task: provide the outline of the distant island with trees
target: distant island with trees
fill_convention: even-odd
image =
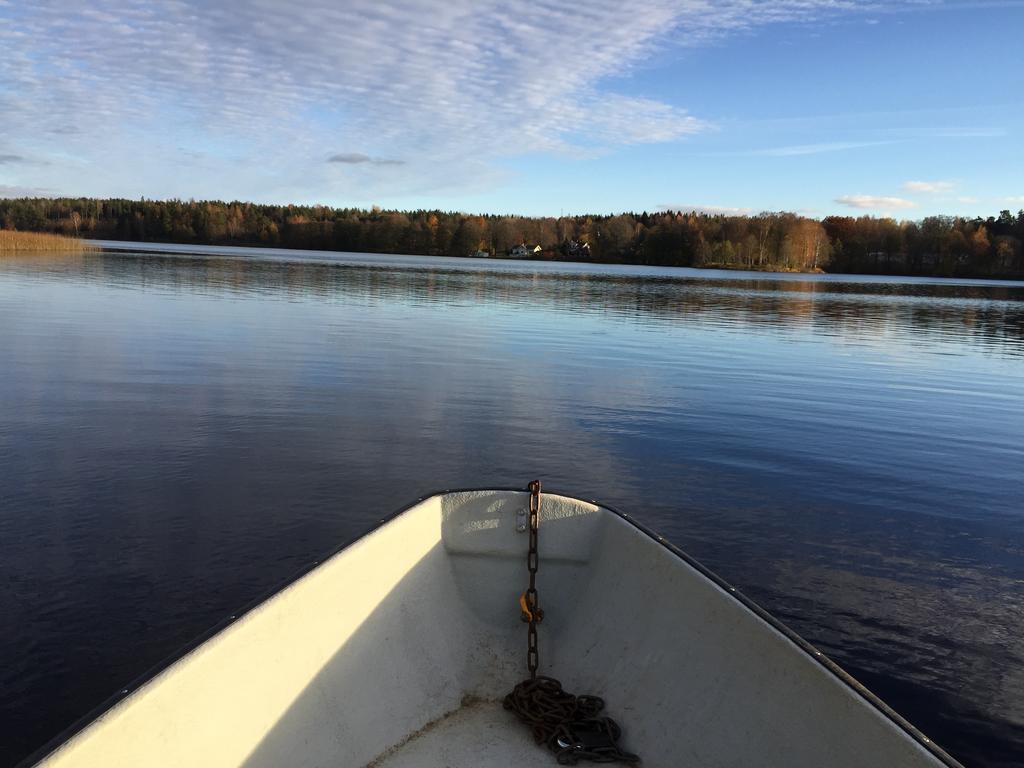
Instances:
[[[435,210],[404,211],[261,204],[243,202],[69,198],[0,198],[0,229],[49,233],[85,238],[219,245],[252,245],[302,249],[454,256],[469,256],[481,252],[502,257],[524,243],[533,259],[758,270],[1008,278],[1024,278],[1024,210],[982,218],[931,216],[915,221],[869,216],[829,216],[819,220],[785,212],[767,212],[755,215],[727,215],[689,211],[664,211],[598,216],[529,217],[506,215],[476,215]]]

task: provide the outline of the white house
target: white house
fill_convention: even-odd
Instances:
[[[524,243],[516,246],[510,249],[509,254],[510,258],[527,258],[542,253],[543,249],[540,245],[535,246],[532,248],[528,246]]]
[[[589,259],[591,252],[590,245],[585,242],[581,242],[574,239],[569,242],[566,248],[566,253],[570,258]]]

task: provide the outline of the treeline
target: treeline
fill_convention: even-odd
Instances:
[[[461,256],[483,251],[502,256],[516,244],[541,245],[541,258],[639,264],[779,270],[1013,278],[1024,276],[1024,211],[985,218],[935,216],[916,221],[898,221],[890,218],[833,216],[818,220],[787,213],[764,213],[752,216],[731,216],[693,212],[630,213],[613,216],[533,217],[480,215],[424,210],[410,212],[214,201],[20,198],[0,200],[0,225],[6,229],[49,232],[92,238],[225,245],[259,245],[306,249]]]

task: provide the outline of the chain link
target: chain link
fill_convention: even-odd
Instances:
[[[525,595],[525,601],[528,608],[528,641],[527,664],[531,679],[536,678],[539,661],[537,625],[544,617],[539,605],[539,597],[536,587],[536,575],[539,567],[538,538],[541,484],[538,479],[529,483],[529,518],[528,522],[529,538],[529,546],[527,560],[529,575],[529,585]]]

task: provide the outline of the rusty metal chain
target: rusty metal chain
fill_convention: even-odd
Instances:
[[[537,676],[523,681],[505,697],[504,706],[515,713],[522,722],[530,728],[536,742],[544,745],[552,752],[560,765],[574,765],[581,760],[599,763],[621,762],[634,765],[640,762],[640,756],[624,751],[617,743],[622,731],[612,718],[598,716],[604,708],[604,701],[597,696],[574,695],[564,690],[559,681],[549,677]]]
[[[574,695],[563,690],[560,682],[550,677],[538,676],[539,656],[536,625],[544,619],[536,586],[536,576],[539,565],[538,542],[541,484],[537,479],[529,484],[529,540],[527,561],[530,585],[520,598],[521,616],[528,625],[527,665],[530,676],[515,687],[504,699],[504,708],[514,712],[523,723],[529,726],[537,743],[549,747],[560,765],[574,765],[580,760],[602,763],[621,762],[635,765],[641,761],[638,756],[624,751],[616,744],[622,730],[612,718],[599,716],[605,702],[597,696]]]
[[[529,518],[528,522],[529,542],[527,561],[529,576],[529,585],[525,595],[526,610],[523,617],[528,623],[528,641],[527,664],[531,679],[536,678],[539,664],[539,656],[537,640],[537,624],[543,620],[543,613],[539,606],[539,598],[536,586],[536,576],[539,564],[538,545],[538,537],[541,483],[538,479],[528,484],[529,494]]]

